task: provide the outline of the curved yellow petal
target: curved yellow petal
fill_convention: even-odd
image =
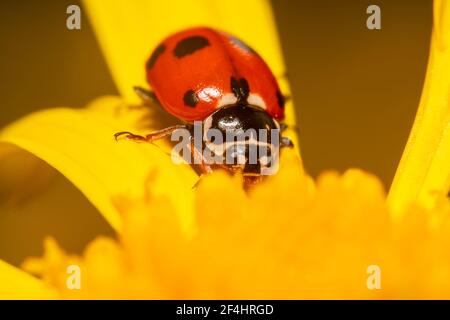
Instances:
[[[263,0],[185,0],[181,1],[137,0],[124,1],[120,0],[103,1],[95,0],[85,0],[84,5],[94,28],[114,79],[122,96],[128,101],[136,101],[137,97],[131,88],[135,85],[146,86],[144,65],[151,52],[161,40],[170,34],[188,27],[204,25],[220,29],[236,35],[253,47],[267,62],[278,79],[282,90],[286,95],[290,95],[289,85],[285,77],[286,72],[274,19],[269,1]],[[286,123],[291,125],[295,124],[295,116],[292,101],[286,104]],[[296,136],[293,131],[288,133],[289,137],[296,141]]]
[[[134,143],[129,141],[114,141],[113,133],[124,130],[140,132],[136,125],[145,114],[145,110],[133,110],[117,111],[126,108],[118,97],[105,97],[97,100],[85,109],[77,110],[66,108],[49,109],[32,114],[5,128],[0,134],[0,142],[13,144],[30,152],[48,163],[59,171],[80,189],[105,217],[110,224],[117,230],[121,229],[120,205],[116,197],[143,197],[148,183],[151,183],[151,192],[156,195],[160,194],[177,199],[176,204],[183,222],[189,223],[192,199],[191,188],[198,180],[197,176],[188,165],[176,165],[172,162],[171,157],[155,145]],[[6,144],[0,144],[0,151],[5,148]]]
[[[445,197],[450,187],[450,1],[442,0],[434,0],[434,25],[428,67],[423,92],[415,121],[389,193],[389,203],[395,215],[401,215],[405,208],[411,204],[416,203],[429,209],[433,206],[439,198]]]
[[[12,266],[1,260],[0,261],[0,300],[5,299],[56,299],[57,295],[56,290],[53,289],[40,280],[30,275],[23,271]]]

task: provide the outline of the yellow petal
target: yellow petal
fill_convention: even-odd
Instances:
[[[429,209],[434,206],[438,199],[445,197],[450,187],[450,1],[438,0],[434,2],[434,23],[429,62],[423,92],[415,121],[389,194],[389,205],[396,216],[401,215],[407,206],[416,203]]]
[[[150,54],[160,41],[172,33],[194,26],[209,26],[232,33],[248,43],[252,47],[264,58],[279,81],[282,90],[285,95],[290,95],[289,85],[285,77],[286,72],[274,19],[269,2],[265,0],[187,0],[179,1],[133,0],[126,1],[120,0],[103,1],[95,0],[85,0],[84,5],[96,33],[114,79],[122,96],[128,101],[138,101],[131,87],[138,85],[146,87],[144,65]],[[292,101],[288,101],[286,105],[286,123],[290,125],[295,124],[295,116]],[[296,134],[292,131],[287,133],[297,147]]]
[[[122,222],[116,200],[116,196],[143,197],[149,177],[151,177],[151,192],[157,195],[162,194],[170,198],[176,198],[177,210],[186,226],[188,226],[192,208],[192,199],[191,190],[198,177],[188,165],[175,165],[169,156],[154,145],[133,143],[128,141],[114,141],[113,134],[118,131],[127,130],[140,132],[136,126],[139,118],[145,115],[145,110],[118,112],[124,106],[119,98],[105,97],[98,100],[85,109],[77,110],[66,108],[50,109],[32,114],[4,129],[0,134],[0,142],[8,142],[28,151],[45,161],[58,170],[80,189],[116,230],[120,230]],[[0,154],[7,144],[0,144]]]
[[[1,260],[0,261],[0,299],[53,299],[57,298],[56,291],[48,286],[40,280],[12,266]]]

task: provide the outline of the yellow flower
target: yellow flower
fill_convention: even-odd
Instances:
[[[415,202],[427,208],[432,208],[441,197],[446,195],[450,187],[450,80],[450,2],[446,0],[434,0],[434,25],[427,73],[420,103],[412,130],[403,155],[390,190],[389,201],[390,206],[395,216],[401,215],[404,208]]]
[[[450,259],[446,257],[450,246],[450,204],[446,195],[449,185],[449,93],[448,69],[450,62],[449,35],[450,5],[442,0],[435,3],[437,17],[426,84],[416,123],[388,199],[377,177],[356,169],[351,169],[341,175],[335,172],[325,172],[315,181],[303,171],[298,149],[283,151],[280,171],[246,193],[242,188],[242,177],[229,175],[221,171],[202,177],[196,188],[192,188],[199,178],[188,165],[174,165],[166,152],[166,143],[150,144],[117,143],[111,138],[114,132],[125,130],[146,133],[157,127],[157,118],[147,124],[149,110],[129,110],[129,104],[137,103],[131,89],[133,85],[144,85],[143,62],[153,47],[168,33],[193,25],[208,25],[235,33],[262,54],[280,80],[283,91],[289,93],[288,83],[282,77],[285,71],[270,8],[266,1],[180,1],[179,12],[191,14],[175,15],[170,3],[136,0],[133,4],[117,1],[89,1],[85,4],[122,97],[102,97],[80,111],[65,108],[51,109],[33,114],[4,129],[0,135],[2,156],[8,152],[6,143],[13,144],[34,154],[62,173],[80,189],[118,232],[117,239],[100,237],[88,245],[82,256],[67,255],[52,238],[46,239],[44,257],[26,259],[23,270],[41,277],[37,278],[0,261],[0,298],[147,298],[164,299],[289,298],[450,298]],[[367,272],[372,267],[381,269],[381,288],[370,291],[370,276]],[[287,124],[294,124],[293,107],[290,102],[287,106]],[[73,266],[79,269],[79,289],[70,271]],[[245,16],[247,5],[256,18],[249,23]],[[295,140],[294,131],[287,134]]]
[[[194,234],[184,232],[172,201],[163,195],[156,195],[151,192],[152,178],[148,182],[148,193],[141,199],[121,197],[114,199],[124,219],[123,229],[118,240],[100,237],[89,245],[81,258],[71,257],[60,250],[52,239],[46,240],[44,257],[27,259],[23,266],[26,271],[37,273],[64,298],[121,298],[186,299],[355,298],[446,298],[450,292],[450,260],[445,258],[450,247],[450,207],[447,201],[429,212],[416,208],[408,210],[408,216],[395,223],[392,219],[386,205],[385,194],[378,178],[353,168],[342,175],[332,172],[324,173],[315,183],[303,173],[297,156],[292,152],[284,153],[281,171],[247,194],[242,189],[241,176],[231,177],[223,172],[217,172],[201,180],[194,194]],[[382,290],[367,290],[367,268],[372,265],[380,266],[383,275]],[[81,290],[73,290],[67,287],[67,265],[78,264],[81,269]],[[440,218],[432,229],[427,217],[429,213]]]

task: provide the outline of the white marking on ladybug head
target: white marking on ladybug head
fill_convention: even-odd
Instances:
[[[224,106],[236,104],[237,103],[237,99],[235,95],[231,93],[230,93],[223,95],[219,102],[218,103],[216,108],[220,108]]]
[[[257,94],[251,93],[248,98],[247,100],[248,104],[259,107],[265,110],[267,109],[267,106],[265,102],[261,97],[261,96]]]
[[[201,100],[207,102],[212,102],[212,101],[220,96],[220,92],[217,88],[213,87],[206,87],[197,92],[197,97]]]

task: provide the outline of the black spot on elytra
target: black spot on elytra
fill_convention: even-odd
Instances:
[[[179,41],[173,51],[173,53],[177,58],[181,58],[187,55],[189,55],[193,53],[198,50],[202,49],[210,44],[207,38],[206,38],[202,36],[193,36],[189,37]]]
[[[164,44],[160,44],[153,52],[148,60],[146,64],[146,69],[148,70],[152,68],[161,54],[163,54],[166,48]]]
[[[192,89],[185,92],[183,99],[185,105],[193,108],[196,106],[199,101],[199,100],[195,92]]]
[[[235,77],[231,77],[231,84],[230,82],[231,89],[233,93],[236,97],[239,103],[244,103],[246,102],[249,95],[249,91],[250,91],[248,82],[245,78],[237,79]]]
[[[276,93],[277,101],[280,108],[284,108],[285,104],[285,98],[279,90]]]

